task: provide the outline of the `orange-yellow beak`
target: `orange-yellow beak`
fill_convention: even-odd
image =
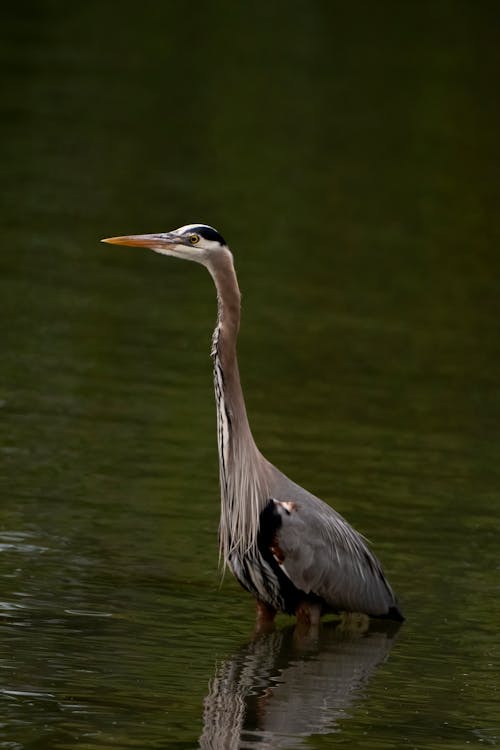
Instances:
[[[182,244],[181,238],[177,235],[166,233],[164,234],[155,234],[133,235],[119,236],[102,239],[101,242],[128,246],[137,246],[155,249],[159,247],[167,247],[176,244]]]

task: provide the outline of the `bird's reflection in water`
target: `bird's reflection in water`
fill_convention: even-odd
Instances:
[[[301,632],[292,627],[257,636],[254,641],[243,647],[231,658],[218,665],[204,704],[204,729],[200,741],[201,750],[234,750],[241,748],[271,749],[282,747],[304,747],[306,738],[313,734],[326,734],[339,731],[338,720],[348,716],[348,710],[363,694],[364,688],[375,671],[387,658],[393,644],[397,626],[374,623],[368,628],[354,627],[352,620],[349,624],[333,622],[325,624],[313,633]]]

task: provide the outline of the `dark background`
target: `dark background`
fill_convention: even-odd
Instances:
[[[388,661],[366,682],[381,654],[348,662],[366,677],[341,679],[337,709],[326,698],[331,686],[316,676],[292,684],[289,703],[329,705],[323,721],[299,729],[288,720],[265,736],[274,747],[330,747],[342,740],[352,747],[454,747],[498,742],[498,527],[500,428],[499,162],[500,140],[498,2],[449,2],[97,3],[25,2],[1,10],[0,103],[1,210],[0,301],[2,313],[1,402],[0,617],[3,621],[2,746],[12,748],[195,747],[207,721],[202,703],[221,664],[261,664],[245,651],[252,632],[253,602],[228,577],[220,590],[217,568],[218,485],[209,349],[216,299],[204,270],[143,251],[99,245],[101,236],[166,230],[197,220],[215,225],[232,246],[244,297],[240,361],[250,418],[257,441],[270,460],[334,506],[372,540],[408,618]],[[299,657],[288,643],[269,687],[260,666],[252,671],[244,690],[267,690],[263,707],[245,713],[248,746],[262,747],[264,709]],[[320,644],[316,664],[342,676],[340,656],[328,661]],[[241,694],[230,686],[227,693],[237,704]]]

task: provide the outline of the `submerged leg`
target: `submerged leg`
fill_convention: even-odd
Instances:
[[[294,643],[297,648],[304,649],[308,649],[316,643],[319,635],[319,626],[322,608],[320,603],[313,603],[304,599],[297,607],[295,613],[297,618],[297,622],[293,636]]]
[[[273,629],[274,621],[277,611],[274,607],[257,599],[256,604],[256,630],[258,633]]]
[[[296,609],[297,622],[303,625],[310,625],[315,626],[319,625],[322,610],[321,603],[314,603],[304,600],[306,601],[301,602]]]

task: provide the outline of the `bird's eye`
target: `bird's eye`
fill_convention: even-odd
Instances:
[[[192,245],[196,244],[200,241],[200,237],[198,234],[194,233],[190,235],[189,239]]]

